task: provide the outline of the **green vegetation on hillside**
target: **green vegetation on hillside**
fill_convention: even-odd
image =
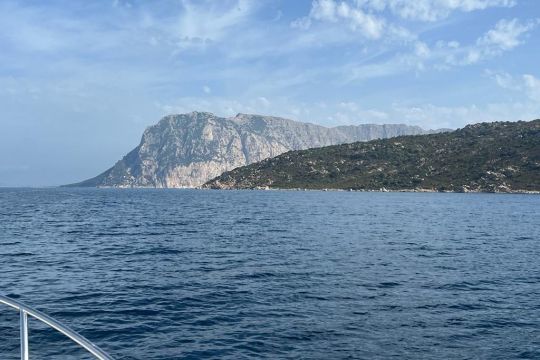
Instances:
[[[501,122],[474,124],[452,132],[427,135],[407,136],[297,151],[291,151],[276,157],[227,172],[205,184],[206,188],[304,188],[308,189],[399,190],[427,189],[442,191],[474,191],[503,192],[517,190],[540,191],[540,119],[528,122]]]

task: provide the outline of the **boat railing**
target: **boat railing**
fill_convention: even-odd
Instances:
[[[62,324],[49,316],[29,307],[18,301],[5,296],[0,295],[0,302],[13,308],[19,311],[20,315],[20,342],[21,360],[29,360],[28,333],[28,317],[30,316],[37,319],[66,336],[85,349],[95,357],[100,360],[114,360],[109,355],[81,335]]]

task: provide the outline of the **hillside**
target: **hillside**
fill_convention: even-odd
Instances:
[[[224,118],[203,112],[194,112],[186,114],[167,116],[145,131],[139,145],[112,167],[96,177],[70,186],[109,187],[156,187],[161,188],[196,187],[228,170],[276,156],[290,150],[296,150],[359,141],[363,141],[409,134],[422,134],[428,132],[418,127],[400,124],[390,125],[375,125],[343,126],[331,128],[281,118],[257,115],[240,114],[230,118]]]
[[[471,191],[504,192],[517,190],[540,191],[540,119],[528,122],[501,122],[474,124],[452,132],[413,136],[402,136],[390,139],[378,140],[288,152],[274,158],[227,172],[205,184],[204,188],[230,189],[271,188],[342,189],[367,190],[406,190],[421,189],[464,192]]]

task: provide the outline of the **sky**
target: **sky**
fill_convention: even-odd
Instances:
[[[220,116],[250,113],[279,116],[328,126],[369,123],[403,123],[430,128],[457,128],[476,122],[530,120],[540,117],[540,3],[536,0],[212,0],[104,0],[100,1],[72,0],[0,0],[0,186],[44,186],[64,184],[92,177],[108,168],[139,143],[143,130],[167,114],[206,110]]]

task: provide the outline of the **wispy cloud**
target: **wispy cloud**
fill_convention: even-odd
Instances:
[[[413,0],[355,0],[358,7],[371,10],[377,12],[381,12],[387,10],[393,14],[407,20],[432,22],[449,17],[453,11],[469,12],[479,10],[484,10],[491,7],[511,7],[516,5],[517,0]]]
[[[369,108],[363,107],[355,102],[342,103],[337,106],[331,106],[336,112],[327,114],[329,123],[338,124],[357,124],[362,118],[361,122],[386,123],[392,122],[413,125],[419,125],[426,129],[449,128],[462,127],[471,123],[498,121],[508,121],[508,119],[520,120],[530,120],[539,117],[540,103],[526,100],[514,102],[495,102],[452,106],[427,103],[406,104],[398,102],[392,103],[390,107],[383,109]]]
[[[431,46],[419,40],[412,42],[409,50],[398,54],[392,58],[384,62],[354,66],[349,65],[344,70],[349,74],[348,81],[359,80],[368,78],[393,75],[397,73],[413,70],[424,70],[428,67],[440,70],[446,70],[451,67],[473,65],[494,57],[511,50],[524,43],[524,37],[537,26],[538,22],[533,20],[523,22],[517,19],[500,19],[494,27],[483,34],[473,44],[461,44],[457,41],[437,41]]]
[[[523,98],[527,97],[532,101],[538,103],[540,106],[540,79],[531,74],[524,74],[517,76],[512,75],[507,72],[501,72],[486,70],[486,75],[495,81],[497,85],[504,89],[510,90],[516,92],[522,96],[519,97]]]
[[[454,11],[468,12],[479,10],[484,10],[491,7],[512,7],[516,5],[516,0],[417,0],[413,1],[407,0],[357,0],[353,1],[341,0],[314,0],[309,15],[294,20],[290,25],[295,28],[308,29],[316,22],[324,22],[345,25],[352,31],[356,31],[368,39],[379,39],[384,36],[395,36],[403,33],[409,38],[411,33],[402,26],[394,19],[387,17],[385,13],[389,12],[401,19],[412,21],[427,22],[433,22],[449,17]]]
[[[250,16],[256,7],[256,3],[250,0],[216,1],[207,0],[201,1],[181,0],[182,10],[179,18],[178,33],[180,44],[185,45],[195,45],[197,46],[219,41],[236,29],[240,28],[243,23],[250,20]]]
[[[501,51],[507,51],[512,49],[523,43],[521,36],[533,29],[538,23],[538,21],[528,21],[524,23],[515,18],[510,20],[502,19],[496,24],[494,28],[490,30],[478,40],[477,44],[485,49],[486,52],[493,52],[497,53]]]
[[[310,28],[313,21],[318,21],[336,23],[346,23],[351,31],[357,31],[368,39],[378,39],[381,37],[385,27],[385,21],[381,18],[375,16],[371,14],[364,12],[361,8],[350,5],[345,2],[337,2],[333,0],[314,0],[310,13],[307,17],[300,18],[292,22],[292,26],[306,29]]]
[[[511,50],[524,43],[524,36],[531,31],[537,26],[538,22],[534,20],[522,21],[515,18],[510,20],[502,19],[497,22],[494,27],[478,38],[474,44],[462,46],[456,41],[448,42],[439,42],[436,44],[438,53],[443,56],[447,65],[467,65],[474,64],[501,54]]]

